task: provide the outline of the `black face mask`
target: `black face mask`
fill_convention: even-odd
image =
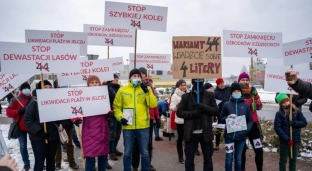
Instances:
[[[286,110],[290,108],[290,104],[286,105],[281,107],[284,109],[286,109]]]

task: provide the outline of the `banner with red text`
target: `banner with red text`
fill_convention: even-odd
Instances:
[[[69,44],[54,44],[44,45],[28,43],[0,42],[1,69],[2,73],[6,73],[11,74],[13,73],[18,74],[34,74],[47,73],[51,74],[53,73],[72,72],[79,71],[79,62],[80,64],[79,55],[79,45]]]
[[[282,49],[282,33],[257,32],[237,31],[227,30],[223,30],[223,49],[224,57],[239,57],[272,58],[283,58]]]
[[[47,122],[68,119],[79,117],[84,117],[98,115],[107,114],[110,109],[110,104],[107,86],[98,86],[94,87],[82,87],[70,88],[48,89],[43,89],[37,90],[37,99],[39,112],[40,122]]]
[[[7,95],[12,91],[19,87],[19,86],[25,82],[34,75],[32,74],[4,74],[0,73],[0,97],[1,99]]]
[[[57,76],[58,80],[58,84],[61,86],[78,84],[82,84],[87,83],[87,80],[90,75],[94,75],[98,76],[101,82],[105,81],[112,80],[114,79],[113,75],[114,71],[112,66],[112,62],[107,59],[102,59],[100,60],[87,60],[81,61],[79,66],[80,72],[74,72],[58,73]],[[77,66],[67,66],[72,68]]]
[[[304,39],[286,43],[283,44],[284,63],[285,66],[289,66],[291,65],[307,63],[312,62],[312,38],[306,38],[308,39]]]
[[[130,47],[134,47],[135,43],[135,31],[134,29],[114,27],[106,27],[102,25],[94,25],[84,24],[84,30],[88,35],[88,45],[107,46],[113,46]]]
[[[148,70],[170,70],[171,66],[171,55],[169,54],[157,54],[141,53],[137,53],[136,62],[136,68],[144,67],[145,68]],[[130,64],[129,62],[130,69],[133,69],[134,67],[134,54],[132,53],[129,54]]]
[[[285,67],[270,65],[266,65],[265,71],[264,90],[267,91],[277,92],[284,93],[293,94],[297,94],[287,83],[286,79],[285,78],[285,72],[290,70],[289,67]],[[312,71],[308,70],[292,70],[298,74],[298,78],[308,82],[312,82]]]
[[[104,23],[105,27],[131,28],[133,29],[144,30],[155,31],[166,32],[168,7],[155,6],[138,4],[125,3],[106,1],[105,4]]]
[[[108,62],[111,63],[112,69],[114,71],[123,71],[125,70],[124,65],[123,57],[113,57],[106,60],[110,61]]]
[[[60,44],[78,44],[80,47],[80,56],[87,56],[87,50],[88,40],[87,33],[81,32],[77,32],[57,31],[37,30],[25,30],[25,42],[28,43],[40,43],[41,45],[45,45],[53,43]]]
[[[221,49],[221,37],[194,36],[181,36],[177,37],[173,37],[172,45],[173,55],[173,78],[176,79],[191,78],[189,79],[196,78],[204,78],[202,79],[211,78],[218,78],[222,77],[222,69],[221,56],[222,58]]]

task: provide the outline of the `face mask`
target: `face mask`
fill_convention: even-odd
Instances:
[[[284,106],[281,107],[284,109],[289,109],[290,108],[290,104],[288,104]]]
[[[141,80],[140,78],[133,78],[131,82],[132,82],[133,85],[138,86]]]
[[[241,93],[237,94],[232,94],[232,96],[234,99],[238,99],[241,98]]]
[[[21,91],[23,92],[22,93],[27,96],[29,96],[31,93],[30,89],[25,89]]]

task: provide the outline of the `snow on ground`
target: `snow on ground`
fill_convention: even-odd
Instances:
[[[10,125],[4,124],[5,125],[0,125],[0,129],[2,129],[2,133],[5,140],[5,142],[8,148],[9,154],[17,161],[18,165],[18,169],[21,170],[23,169],[24,164],[22,160],[19,148],[19,143],[17,139],[14,139],[8,140],[8,133]],[[31,170],[33,170],[34,166],[34,156],[30,141],[28,137],[27,144],[27,148],[28,150],[31,167]],[[63,161],[62,162],[62,167],[61,171],[66,171],[73,170],[69,167],[68,163],[66,163]],[[64,153],[62,153],[62,157],[64,161],[67,157],[68,156]]]

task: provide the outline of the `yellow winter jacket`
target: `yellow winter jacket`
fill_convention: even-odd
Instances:
[[[123,126],[123,129],[127,130],[131,130],[149,128],[150,126],[150,119],[149,108],[152,108],[157,107],[157,100],[152,91],[148,86],[149,92],[148,93],[144,93],[140,86],[134,87],[132,83],[129,80],[128,84],[120,88],[117,93],[113,104],[114,114],[117,120],[119,121],[123,118],[125,118],[123,113],[123,109],[132,109],[133,111],[132,124],[130,125]]]

